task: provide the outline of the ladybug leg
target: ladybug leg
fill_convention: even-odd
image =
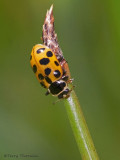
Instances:
[[[63,77],[66,73],[66,71],[63,67]]]
[[[47,92],[45,94],[46,96],[50,94],[49,90],[47,90]]]
[[[68,83],[72,83],[74,79],[72,79],[74,78],[70,79],[69,78]]]
[[[64,59],[62,55],[58,55],[56,56],[59,62],[60,62]]]
[[[69,76],[62,76],[62,80],[66,81],[64,82],[72,83],[74,79],[69,79]]]
[[[69,78],[69,76],[62,76],[62,80],[66,81],[67,82]]]
[[[56,100],[56,101],[52,103],[54,105],[58,102],[62,100],[60,99]]]

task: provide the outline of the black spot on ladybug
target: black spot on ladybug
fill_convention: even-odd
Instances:
[[[49,77],[45,77],[45,78],[47,82],[47,83],[51,84],[52,82],[50,78]]]
[[[41,80],[45,79],[43,78],[45,77],[41,74],[38,74],[38,78]]]
[[[30,61],[32,59],[32,55],[30,55]]]
[[[33,65],[33,72],[36,73],[37,71],[37,66],[35,65]]]
[[[43,83],[45,82],[40,82],[41,86],[45,88],[46,88],[45,84]]]
[[[41,65],[46,65],[51,61],[47,58],[43,58],[39,61]]]
[[[51,69],[50,68],[46,68],[45,70],[45,74],[48,76],[51,72]]]
[[[54,61],[55,65],[58,66],[59,66],[59,63],[56,61]]]
[[[57,78],[59,78],[61,74],[59,70],[55,70],[54,72],[54,76]]]
[[[37,54],[42,53],[45,49],[46,48],[41,48],[37,50]]]
[[[47,57],[52,57],[53,55],[54,54],[50,51],[49,51],[46,53]]]

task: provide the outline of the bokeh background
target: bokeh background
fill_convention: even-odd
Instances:
[[[60,1],[50,0],[0,0],[0,159],[16,159],[18,158],[3,157],[7,154],[15,155],[20,154],[36,155],[40,157],[26,158],[22,159],[43,160],[67,160],[80,160],[81,158],[70,126],[65,108],[62,101],[53,106],[52,103],[57,99],[51,96],[46,97],[44,94],[46,90],[40,86],[35,77],[30,66],[29,61],[30,53],[33,46],[38,43],[42,43],[40,38],[42,34],[42,27],[47,9],[49,9],[51,4],[54,4],[55,27],[60,45],[69,64],[72,76],[74,79],[75,90],[79,99],[90,131],[100,159],[105,160],[120,160],[120,1],[116,0],[58,0]]]

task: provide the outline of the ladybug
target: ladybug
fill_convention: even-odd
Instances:
[[[69,89],[68,87],[68,83],[71,83],[72,81],[66,73],[65,69],[64,68],[66,67],[62,67],[61,63],[59,61],[56,56],[49,47],[46,46],[41,44],[38,44],[33,47],[30,58],[30,63],[33,70],[39,82],[43,87],[47,89],[46,95],[50,94],[50,92],[53,96],[57,96],[60,99],[64,98],[68,98],[72,89]]]

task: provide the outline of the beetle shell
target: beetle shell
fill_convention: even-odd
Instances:
[[[33,71],[35,74],[38,80],[43,87],[48,88],[49,88],[50,84],[58,80],[62,77],[63,73],[62,66],[61,68],[60,64],[55,55],[52,51],[52,50],[47,47],[47,46],[39,44],[38,44],[34,46],[31,53],[30,62],[33,69]]]

